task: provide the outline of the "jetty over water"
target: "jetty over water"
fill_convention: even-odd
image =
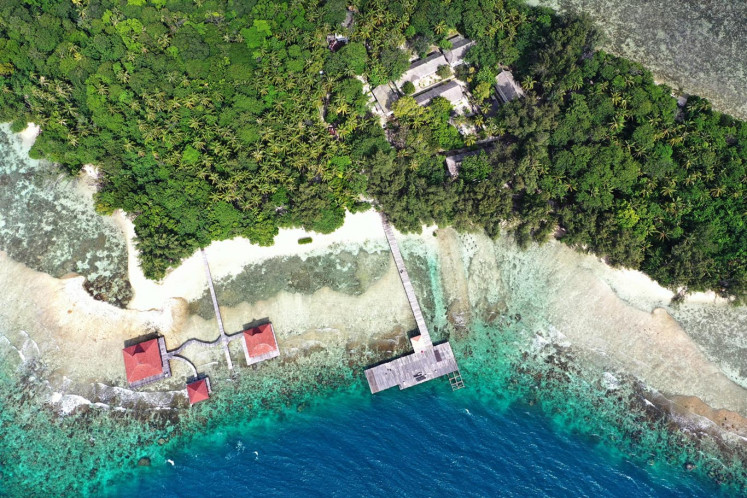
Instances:
[[[451,385],[454,390],[464,387],[459,368],[450,344],[446,342],[434,346],[431,338],[406,268],[397,242],[392,229],[386,217],[382,214],[382,224],[409,303],[417,325],[419,334],[411,338],[414,353],[387,362],[367,369],[365,373],[371,392],[375,393],[396,386],[403,389],[443,376],[448,376]]]

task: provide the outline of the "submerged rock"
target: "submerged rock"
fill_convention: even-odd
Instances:
[[[138,461],[137,465],[140,466],[147,467],[151,465],[151,461],[149,457],[141,457]]]

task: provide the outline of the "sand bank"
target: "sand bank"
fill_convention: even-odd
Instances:
[[[378,213],[371,211],[346,215],[344,226],[330,234],[320,234],[299,229],[281,229],[273,246],[265,247],[253,244],[248,239],[238,238],[213,243],[205,249],[214,280],[237,275],[247,264],[258,263],[274,257],[297,256],[305,257],[312,254],[329,253],[352,248],[381,247],[386,243]],[[134,242],[134,225],[121,210],[113,216],[128,240],[129,279],[135,295],[129,304],[129,308],[143,310],[159,308],[170,298],[177,297],[192,300],[199,298],[207,287],[202,258],[198,252],[182,261],[179,266],[169,271],[163,281],[155,282],[144,276],[138,260]],[[298,240],[305,237],[312,237],[312,243],[299,245]]]
[[[41,131],[41,127],[31,122],[28,122],[27,127],[23,131],[19,133],[21,140],[22,146],[24,151],[28,152],[34,144],[37,138]]]

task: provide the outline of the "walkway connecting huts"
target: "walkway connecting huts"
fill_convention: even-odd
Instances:
[[[274,329],[271,323],[266,323],[247,330],[243,331],[243,348],[247,364],[250,365],[279,356],[279,352]]]
[[[209,398],[212,391],[209,378],[199,374],[197,367],[182,353],[188,346],[196,346],[208,348],[220,346],[224,351],[229,369],[233,368],[228,343],[241,339],[248,366],[280,355],[274,328],[269,321],[244,331],[229,336],[225,331],[205,251],[201,250],[209,289],[213,304],[220,336],[211,341],[194,338],[188,340],[170,351],[166,350],[165,339],[160,337],[144,341],[124,348],[123,353],[127,382],[131,388],[138,388],[145,385],[171,376],[170,360],[177,360],[186,363],[194,375],[194,381],[187,384],[187,394],[191,405]]]
[[[504,70],[496,76],[495,81],[496,79],[495,87],[500,97],[505,103],[516,98],[524,97],[524,93],[521,87],[515,81],[511,72]]]
[[[220,336],[229,370],[233,370],[233,366],[228,346],[229,340],[225,332],[221,315],[216,295],[210,270],[207,258],[205,251],[201,249],[202,256],[207,280],[211,296],[218,325]]]
[[[411,308],[420,334],[411,338],[413,353],[374,367],[367,369],[365,373],[371,392],[375,393],[398,385],[401,390],[448,374],[453,389],[458,389],[464,387],[456,360],[451,347],[448,342],[433,346],[433,344],[408,274],[397,242],[391,227],[382,213],[382,224],[409,303]]]
[[[127,381],[131,388],[137,388],[171,376],[171,371],[166,351],[165,342],[164,337],[158,337],[123,348],[123,354]]]

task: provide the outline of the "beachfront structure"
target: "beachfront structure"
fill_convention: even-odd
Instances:
[[[471,46],[475,45],[475,41],[467,39],[458,34],[457,36],[453,37],[448,40],[452,43],[452,49],[443,50],[443,54],[447,62],[452,68],[460,65],[464,63],[464,57]]]
[[[243,332],[243,347],[247,365],[251,365],[259,362],[279,356],[279,351],[273,326],[271,323],[267,323],[248,329]]]
[[[455,110],[458,110],[468,105],[468,103],[462,88],[456,81],[452,80],[441,84],[414,96],[415,101],[419,105],[424,106],[430,103],[434,98],[439,97],[445,98],[451,103]]]
[[[524,93],[522,89],[515,81],[511,72],[504,70],[495,77],[495,87],[503,102],[508,102],[516,98],[524,97]]]
[[[190,404],[190,406],[202,401],[208,400],[212,392],[209,378],[206,377],[187,384],[187,392]]]
[[[411,307],[419,333],[410,339],[414,352],[404,356],[370,368],[364,372],[372,394],[398,385],[401,390],[443,376],[448,376],[452,388],[456,390],[464,387],[457,363],[450,345],[447,341],[437,345],[433,344],[397,243],[391,227],[382,213],[382,224],[409,303]]]
[[[424,58],[413,62],[409,68],[396,82],[396,86],[401,90],[405,82],[410,81],[418,88],[422,89],[427,87],[439,80],[436,72],[439,66],[448,65],[446,58],[439,52],[436,52]]]
[[[163,337],[159,337],[132,345],[123,349],[123,354],[127,381],[130,387],[136,388],[171,376],[171,372],[165,345],[165,341]]]

